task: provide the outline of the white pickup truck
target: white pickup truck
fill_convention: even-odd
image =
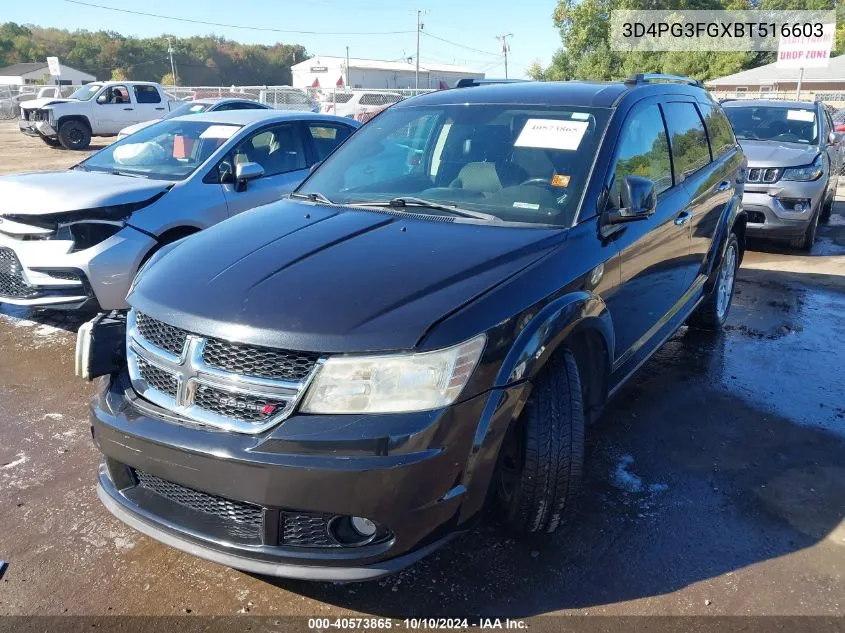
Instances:
[[[35,99],[21,103],[20,130],[25,134],[39,137],[50,146],[78,150],[87,149],[93,136],[112,136],[128,125],[162,117],[180,102],[171,102],[158,83],[129,81],[111,81],[87,84],[65,99]]]

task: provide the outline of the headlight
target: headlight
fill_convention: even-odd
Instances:
[[[813,181],[818,179],[824,174],[822,158],[820,154],[811,165],[799,167],[786,168],[780,180],[801,181]]]
[[[62,225],[57,228],[55,239],[60,240],[73,240],[72,253],[90,248],[102,242],[116,234],[125,226],[123,222],[84,222]]]
[[[486,342],[486,336],[482,334],[456,346],[431,352],[373,356],[332,357],[320,368],[308,390],[301,411],[308,413],[332,414],[391,413],[431,410],[447,406],[457,399],[475,369]]]

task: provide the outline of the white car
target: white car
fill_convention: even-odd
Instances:
[[[112,136],[128,125],[161,117],[176,107],[159,84],[151,82],[112,81],[91,83],[80,88],[66,99],[47,98],[35,99],[21,103],[20,131],[28,135],[39,137],[48,145],[56,147],[60,145],[67,149],[82,150],[88,147],[93,136]]]
[[[205,112],[216,112],[232,110],[265,109],[272,109],[271,106],[249,99],[239,98],[221,98],[219,99],[205,99],[187,102],[162,117],[134,124],[120,130],[118,134],[118,140],[147,127],[160,120],[166,120],[180,116],[190,115]]]
[[[337,91],[326,93],[322,99],[322,112],[352,118],[358,118],[362,115],[380,111],[404,99],[402,95],[394,92],[366,90],[356,90],[354,91]]]
[[[360,125],[353,120],[320,114],[257,109],[197,114],[160,121],[97,152],[70,170],[0,176],[0,302],[43,308],[77,309],[87,307],[109,310],[127,308],[125,297],[138,269],[158,248],[245,211],[277,200],[301,183],[312,165],[320,161]]]

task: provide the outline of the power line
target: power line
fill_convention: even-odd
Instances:
[[[381,31],[359,32],[340,32],[297,30],[291,30],[245,25],[239,25],[213,22],[158,14],[114,7],[85,2],[81,0],[63,0],[68,3],[123,13],[176,21],[188,23],[227,28],[291,34],[314,35],[342,35],[346,36],[365,35],[389,35],[414,33],[414,31]]]
[[[445,43],[462,48],[480,53],[491,56],[498,57],[500,53],[493,53],[479,49],[471,47],[437,36],[433,35],[430,31],[422,31],[422,34]]]

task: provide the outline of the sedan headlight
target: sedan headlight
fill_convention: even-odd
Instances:
[[[822,158],[819,154],[812,164],[806,166],[786,168],[780,180],[799,181],[814,181],[820,178],[824,172]]]
[[[448,406],[457,399],[475,369],[485,345],[487,337],[483,334],[456,346],[431,352],[389,355],[330,357],[318,371],[309,388],[301,409],[304,413],[334,414],[393,413],[430,410]]]

